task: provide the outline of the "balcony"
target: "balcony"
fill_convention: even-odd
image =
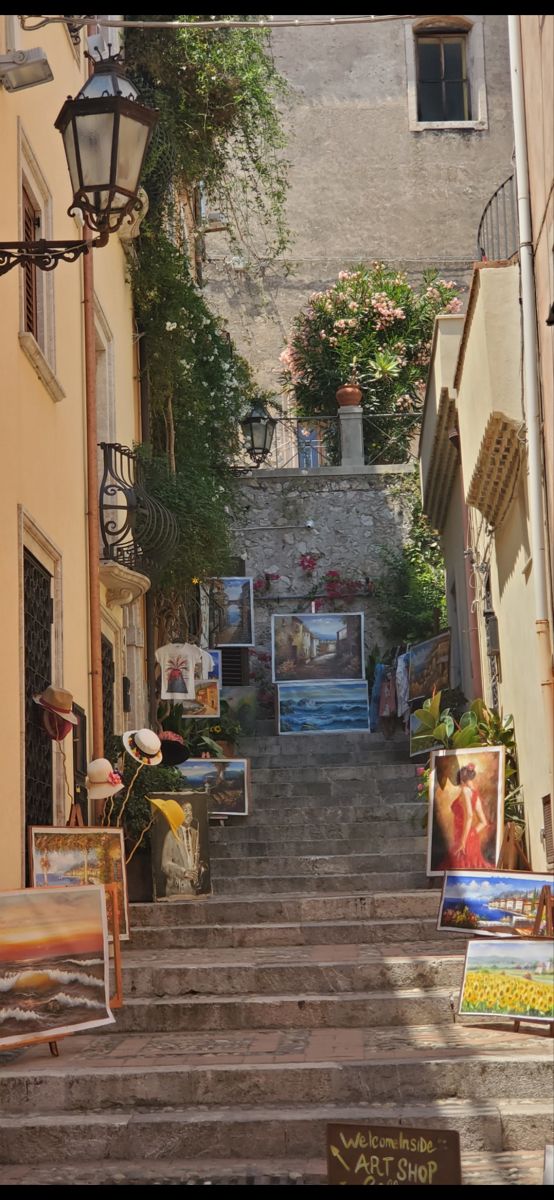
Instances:
[[[170,558],[177,544],[178,530],[174,515],[149,493],[144,484],[142,465],[135,452],[120,444],[103,442],[99,444],[103,454],[103,469],[99,495],[99,519],[101,546],[101,578],[108,589],[108,604],[130,604],[149,588],[151,580],[156,578]]]
[[[481,261],[510,261],[518,252],[519,244],[517,210],[516,186],[515,175],[510,175],[493,194],[483,212],[477,233],[477,258]]]

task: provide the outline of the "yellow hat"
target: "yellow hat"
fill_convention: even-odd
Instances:
[[[166,819],[175,837],[177,829],[182,825],[185,818],[182,806],[176,801],[172,799],[168,799],[148,798],[150,803],[159,809]]]

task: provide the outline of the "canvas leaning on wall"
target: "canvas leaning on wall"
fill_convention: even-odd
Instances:
[[[212,894],[211,880],[207,796],[193,791],[183,791],[168,793],[150,793],[152,799],[170,800],[180,805],[184,812],[184,821],[174,833],[161,813],[157,817],[151,831],[153,886],[155,899],[196,899]]]
[[[286,683],[278,685],[278,734],[369,732],[369,706],[367,682],[362,680],[327,683]]]
[[[554,897],[554,876],[523,872],[450,870],[445,873],[437,929],[449,932],[468,932],[490,936],[520,937],[533,935],[542,889],[547,886]],[[546,936],[546,914],[542,913],[540,936]]]
[[[528,1021],[549,1022],[554,1021],[554,954],[552,941],[545,939],[474,939],[467,944],[464,974],[459,1006],[460,1016],[488,1016]]]
[[[504,746],[474,748],[466,750],[445,750],[432,752],[429,786],[429,805],[427,873],[430,877],[451,869],[495,869],[498,861],[503,827],[505,756]]]
[[[429,697],[435,692],[446,690],[450,687],[451,632],[449,628],[433,638],[413,646],[409,647],[409,701]]]
[[[103,827],[30,827],[29,834],[32,885],[39,888],[56,886],[77,887],[89,884],[116,884],[118,899],[120,940],[129,940],[129,921],[124,839],[122,829]],[[108,900],[109,927],[111,928],[110,900]]]
[[[114,1019],[109,1003],[109,965],[106,902],[103,886],[91,885],[76,888],[62,887],[42,888],[0,893],[0,1048],[56,1039],[56,1037],[113,1023]]]

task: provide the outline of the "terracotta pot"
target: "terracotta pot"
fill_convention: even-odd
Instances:
[[[362,390],[355,384],[346,384],[339,387],[336,393],[336,397],[339,407],[356,406],[360,405],[362,397]]]

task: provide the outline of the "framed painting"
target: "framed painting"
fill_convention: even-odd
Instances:
[[[105,889],[97,885],[86,885],[78,888],[59,887],[37,888],[0,893],[0,1049],[43,1041],[113,1023],[114,1019],[109,1002],[109,961]]]
[[[409,701],[429,697],[435,692],[445,690],[450,687],[450,672],[451,630],[447,629],[433,638],[413,646],[409,647]]]
[[[220,716],[220,689],[216,680],[208,680],[204,681],[195,681],[195,699],[190,701],[184,700],[181,704],[183,717],[194,719],[200,719],[210,717],[216,718]]]
[[[554,948],[551,940],[523,938],[484,939],[469,940],[467,945],[463,980],[458,1012],[463,1016],[496,1017],[545,1023],[554,1021]]]
[[[162,793],[151,793],[151,798],[175,801],[184,809],[184,821],[174,834],[163,814],[159,811],[151,831],[152,864],[154,896],[156,900],[184,899],[198,899],[211,894],[212,889],[211,882],[207,796],[205,792],[183,790],[182,792]]]
[[[210,682],[215,681],[220,688],[222,684],[222,654],[221,650],[210,648],[208,652],[211,656],[213,661],[213,665],[212,669],[208,671],[207,675],[203,680],[203,682]]]
[[[542,889],[548,886],[554,898],[554,879],[552,875],[522,872],[449,870],[445,872],[437,928],[447,932],[470,932],[476,934],[498,936],[533,936]],[[544,912],[538,936],[547,936],[546,915]]]
[[[116,884],[118,889],[120,940],[130,940],[124,840],[122,829],[105,827],[29,827],[29,839],[32,885],[38,889],[55,886],[80,887],[89,884]]]
[[[364,679],[364,613],[297,613],[293,614],[272,614],[272,677],[274,682],[299,681],[319,682],[355,679]]]
[[[351,732],[357,731],[369,732],[368,682],[362,680],[328,683],[286,683],[278,685],[278,732],[283,735],[300,734]]]
[[[432,752],[430,768],[427,872],[428,876],[440,875],[449,869],[495,870],[499,855],[503,826],[505,755],[504,746],[475,748],[455,751],[450,749]]]
[[[183,777],[183,784],[187,791],[196,792],[206,796],[208,814],[247,816],[249,806],[249,760],[237,758],[228,759],[216,758],[212,759],[188,759],[178,767]]]
[[[254,646],[253,582],[251,577],[222,577],[211,580],[210,591],[210,623],[211,641],[215,647],[236,646]]]

